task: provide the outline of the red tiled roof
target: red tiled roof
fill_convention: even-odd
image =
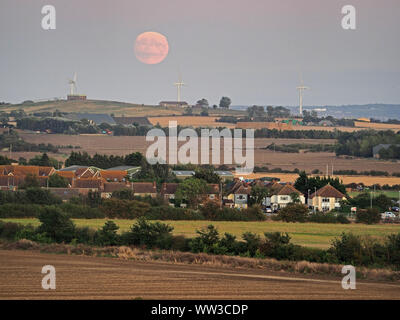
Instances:
[[[236,189],[233,193],[236,194],[245,194],[249,195],[251,191],[251,187],[242,185],[240,187]]]
[[[57,175],[62,177],[68,180],[69,183],[72,184],[72,182],[75,177],[75,173],[72,171],[58,171],[54,173],[57,174]]]
[[[177,183],[163,183],[161,190],[161,194],[163,195],[168,194],[175,194],[179,184]]]
[[[53,172],[56,170],[52,167],[39,167],[39,176],[48,176]]]
[[[12,175],[17,175],[19,176],[24,175],[28,175],[29,174],[39,176],[39,167],[35,166],[12,166],[14,167],[12,171],[10,173],[14,174]]]
[[[93,178],[99,175],[97,171],[90,168],[78,168],[75,172],[76,177],[81,178]]]
[[[24,176],[29,174],[38,176],[47,176],[51,174],[55,169],[52,167],[29,166],[15,165],[1,165],[0,168],[0,174],[7,175],[12,174],[10,175],[19,176]]]
[[[329,184],[326,185],[315,192],[309,197],[311,198],[315,198],[313,197],[318,196],[328,198],[334,198],[341,199],[346,196],[345,195]]]
[[[13,166],[11,165],[0,165],[0,173],[4,175],[7,175],[12,172],[13,168]]]
[[[71,179],[75,177],[75,173],[72,171],[58,171],[54,173],[62,177],[67,178],[71,178]]]
[[[95,188],[99,189],[102,187],[103,183],[102,179],[94,178],[82,178],[80,179],[76,179],[74,185],[75,188],[90,188],[94,189]]]
[[[279,195],[289,195],[293,193],[301,194],[301,192],[299,191],[291,185],[287,184],[281,188],[276,194]]]
[[[271,190],[275,192],[279,192],[279,189],[280,191],[283,187],[283,185],[277,182],[274,182],[270,187]]]
[[[105,179],[109,181],[116,181],[120,182],[126,180],[127,172],[126,170],[112,170],[114,171],[106,170],[101,170],[100,172],[100,176]]]
[[[133,185],[134,194],[146,194],[157,193],[156,184],[155,182],[134,182]]]
[[[128,190],[131,189],[131,186],[126,184],[127,183],[113,182],[105,182],[104,185],[104,192],[111,193],[115,191],[125,190],[128,189]]]

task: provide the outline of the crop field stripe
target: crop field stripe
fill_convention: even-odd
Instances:
[[[344,232],[351,232],[357,235],[368,236],[378,239],[384,240],[385,237],[391,234],[400,232],[400,225],[381,224],[377,225],[351,224],[347,225],[337,224],[303,223],[290,223],[270,221],[262,222],[241,222],[219,221],[205,221],[201,220],[195,221],[186,221],[188,220],[174,221],[159,221],[168,224],[174,227],[174,235],[182,235],[186,237],[196,237],[196,230],[208,225],[212,224],[216,226],[221,236],[226,232],[234,235],[241,239],[242,234],[247,231],[255,233],[263,237],[265,232],[287,232],[292,238],[293,243],[310,247],[321,248],[328,248],[335,237],[339,237]],[[135,222],[135,220],[112,219],[73,219],[74,223],[79,227],[89,227],[96,230],[102,227],[107,220],[113,220],[120,228],[119,232],[128,231]],[[40,224],[39,219],[1,219],[0,220],[14,222],[36,226]]]

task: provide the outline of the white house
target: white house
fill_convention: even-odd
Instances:
[[[303,194],[291,185],[289,184],[285,184],[287,185],[282,186],[282,188],[276,188],[271,197],[270,202],[272,209],[280,209],[285,207],[289,204],[293,202],[294,200],[292,197],[293,193],[298,195],[298,199],[301,204],[305,204],[305,198]]]

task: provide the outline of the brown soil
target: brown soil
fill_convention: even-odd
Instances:
[[[400,285],[396,283],[389,283],[358,281],[356,290],[344,290],[341,286],[341,278],[316,276],[298,276],[283,272],[272,272],[264,270],[223,268],[156,262],[145,262],[108,258],[46,254],[29,251],[14,251],[0,250],[0,299],[132,299],[140,297],[146,299],[400,299]],[[41,285],[42,276],[41,268],[45,265],[53,265],[56,269],[57,290],[42,290]]]

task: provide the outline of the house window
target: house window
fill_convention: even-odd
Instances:
[[[330,201],[330,199],[328,198],[323,198],[322,201],[324,203],[329,203]]]
[[[210,194],[209,197],[209,199],[215,199],[215,195],[214,194]]]
[[[281,200],[283,201],[287,201],[288,199],[288,197],[286,196],[281,196]]]

